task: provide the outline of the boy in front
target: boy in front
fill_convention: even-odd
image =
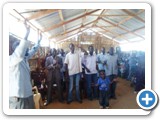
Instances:
[[[97,83],[96,86],[99,86],[99,100],[100,108],[103,109],[101,108],[105,109],[108,109],[109,107],[109,90],[111,82],[110,82],[109,78],[105,76],[105,71],[104,70],[100,70],[99,72],[100,78],[99,78]]]

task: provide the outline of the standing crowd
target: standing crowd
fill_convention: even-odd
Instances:
[[[48,54],[44,60],[44,66],[47,71],[47,75],[45,83],[47,89],[46,92],[46,101],[44,105],[50,104],[53,100],[53,94],[52,94],[55,89],[53,87],[56,83],[56,89],[59,102],[63,103],[66,98],[67,104],[71,104],[74,99],[73,94],[74,87],[77,102],[82,103],[82,97],[80,89],[81,89],[80,81],[84,78],[83,92],[85,92],[88,100],[99,99],[100,108],[109,108],[109,99],[117,99],[116,92],[117,81],[118,77],[126,78],[126,80],[130,80],[136,92],[144,88],[145,84],[145,66],[144,62],[145,54],[141,52],[134,53],[130,55],[122,52],[116,53],[112,46],[107,53],[104,47],[102,47],[99,55],[96,50],[92,45],[88,46],[88,50],[86,50],[79,45],[75,45],[72,43],[68,45],[71,52],[65,53],[63,49],[57,50],[55,48],[51,49]],[[27,39],[30,31],[30,29],[26,24],[26,34],[24,39],[19,42],[14,43],[12,49],[13,53],[10,54],[9,60],[10,86],[9,107],[12,109],[33,109],[34,105],[32,89],[29,64],[28,60],[34,55],[38,48],[42,37],[39,33],[39,38],[36,45],[30,51],[28,50],[29,42]],[[66,97],[64,95],[64,87],[67,92]]]

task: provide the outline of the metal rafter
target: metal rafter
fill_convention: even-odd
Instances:
[[[30,20],[37,19],[49,14],[56,12],[58,12],[58,9],[47,9],[44,11],[40,11],[25,19]]]
[[[137,15],[139,14],[145,11],[144,10],[144,9],[141,10],[137,13],[136,14],[132,12],[125,9],[121,10],[129,15],[133,16],[135,18],[144,23],[145,21],[140,17]]]
[[[102,27],[96,26],[102,29],[106,32],[110,32],[112,34],[116,36],[123,37],[123,39],[129,42],[128,40],[119,34],[108,29]],[[116,38],[112,37],[112,41],[113,40]]]
[[[82,18],[95,12],[99,11],[101,9],[97,9],[95,10],[94,10],[85,14],[79,16],[75,18],[62,22],[59,23],[48,28],[43,30],[44,32],[48,32],[49,31],[57,28],[64,25],[74,21]]]
[[[146,27],[142,27],[135,30],[133,30],[130,32],[135,32],[143,29]],[[119,35],[115,37],[114,38],[114,39],[119,37],[122,36],[123,36],[130,33],[127,33],[129,32],[125,33]]]
[[[138,13],[137,11],[137,14],[133,14],[129,17],[128,17],[125,19],[124,19],[117,24],[118,25],[122,24],[127,21],[135,17],[136,19],[137,17],[141,19],[142,22],[146,22],[144,20],[137,16],[138,15],[144,12],[143,8],[142,11],[141,9]],[[125,10],[123,10],[124,12],[128,14],[129,13]]]
[[[50,36],[49,39],[51,39],[63,36],[64,35],[68,34],[82,28],[93,23],[94,21],[95,23],[95,20],[90,22],[86,24],[84,24],[84,25],[69,31],[66,31],[66,33],[58,34],[59,35]]]
[[[99,15],[96,20],[93,24],[92,27],[93,27],[97,24],[99,19],[102,18],[99,16],[104,14],[103,13],[107,10],[103,9],[101,13]]]
[[[92,14],[88,16],[93,16],[106,17],[129,17],[131,15],[109,15],[105,14],[101,15],[97,14]]]
[[[103,18],[101,18],[102,20],[110,24],[123,30],[134,35],[143,39],[144,39],[144,37],[135,33],[135,32],[130,31],[122,27],[117,25],[114,23],[107,20]]]
[[[63,38],[58,40],[57,43],[59,43],[63,41],[63,43],[65,38],[66,39],[70,37],[78,34],[79,33],[84,31],[88,29],[89,28],[79,31],[76,33],[69,36],[67,36]],[[66,41],[67,40],[65,40],[65,41]]]
[[[59,12],[58,10],[59,16],[62,22],[64,22],[64,18],[63,15],[62,10],[59,10]],[[65,34],[66,32],[65,25],[63,25],[63,28]]]
[[[85,21],[87,16],[83,17],[82,20],[81,27],[85,26],[84,25],[84,21]],[[86,14],[88,10],[86,8],[84,13]],[[81,32],[81,29],[80,30]]]

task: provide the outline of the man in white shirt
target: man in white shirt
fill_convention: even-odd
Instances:
[[[115,91],[116,89],[116,82],[118,71],[118,57],[115,53],[114,55],[114,49],[112,46],[109,51],[109,54],[107,56],[107,63],[106,67],[107,65],[106,69],[107,67],[106,72],[106,76],[108,76],[109,77],[111,82],[110,91],[110,97],[114,99],[116,99]]]
[[[85,73],[87,86],[87,96],[89,100],[92,100],[93,98],[93,96],[96,100],[98,96],[97,95],[97,88],[95,85],[94,87],[94,91],[92,95],[91,85],[93,82],[93,86],[94,85],[97,83],[97,68],[98,70],[97,62],[97,58],[96,54],[92,53],[94,52],[94,48],[92,45],[88,47],[89,52],[90,53],[82,58],[83,64],[82,64],[85,69]]]
[[[9,89],[9,108],[12,109],[33,109],[35,108],[33,98],[32,88],[30,76],[30,68],[28,62],[28,61],[35,53],[38,50],[39,44],[42,38],[42,35],[38,41],[38,43],[30,50],[28,50],[29,45],[28,36],[30,32],[30,27],[26,24],[25,23],[26,29],[27,31],[24,39],[20,41],[20,43],[16,41],[17,42],[13,43],[12,48],[13,53],[9,56]]]
[[[80,60],[81,51],[75,51],[75,47],[73,43],[72,42],[69,46],[70,50],[71,51],[67,54],[64,62],[66,67],[66,73],[68,73],[69,77],[69,89],[67,102],[69,105],[72,101],[72,95],[73,83],[75,80],[76,87],[75,85],[76,89],[76,97],[78,102],[81,103],[82,103],[82,101],[80,97],[79,86],[80,76],[82,71],[81,58]]]

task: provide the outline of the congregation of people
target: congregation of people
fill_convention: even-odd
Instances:
[[[26,24],[27,33],[24,40],[19,43],[13,45],[13,52],[10,56],[10,74],[11,72],[10,81],[10,88],[15,91],[10,91],[10,108],[17,109],[29,109],[34,108],[33,100],[32,87],[36,86],[41,94],[43,102],[45,101],[44,105],[47,105],[51,103],[57,98],[59,102],[63,103],[66,101],[67,104],[71,104],[75,100],[81,104],[86,97],[89,101],[95,100],[99,100],[100,108],[109,108],[109,99],[118,99],[116,94],[117,82],[119,78],[123,78],[125,80],[131,81],[131,87],[134,87],[134,92],[136,93],[145,87],[145,53],[140,51],[124,52],[115,50],[114,47],[110,47],[109,51],[105,51],[107,50],[103,46],[99,52],[93,45],[89,45],[88,49],[84,49],[81,45],[77,45],[72,43],[69,44],[69,52],[64,52],[63,48],[59,49],[52,48],[40,64],[42,65],[37,67],[36,71],[30,71],[28,60],[34,55],[38,48],[37,46],[32,49],[29,53],[27,48],[28,42],[29,29]],[[39,45],[41,38],[40,38],[37,45]],[[32,84],[29,83],[32,79]]]
[[[96,53],[97,50],[91,45],[89,46],[87,50],[83,49],[81,46],[75,45],[72,43],[68,45],[71,52],[65,53],[63,49],[54,49],[56,48],[51,49],[48,55],[45,60],[45,69],[47,69],[46,85],[49,87],[46,91],[46,101],[44,105],[48,105],[50,103],[54,101],[55,97],[58,97],[59,102],[63,103],[66,101],[67,104],[70,104],[73,100],[77,100],[77,102],[82,103],[82,98],[86,98],[91,101],[99,99],[99,103],[102,108],[109,108],[109,99],[117,99],[116,93],[116,89],[118,78],[123,78],[126,80],[131,82],[130,86],[134,88],[133,91],[136,93],[145,87],[145,74],[144,53],[140,52],[134,51],[130,53],[126,52],[116,52],[112,46],[107,53],[106,50],[103,46],[99,53]],[[102,102],[104,97],[105,104],[104,106]],[[45,101],[45,94],[43,94],[43,98]],[[57,85],[55,90],[54,85]],[[105,91],[104,94],[102,94],[102,91]],[[104,80],[104,85],[101,85],[103,82]],[[56,92],[58,94],[52,94]],[[75,96],[72,95],[75,94]]]

